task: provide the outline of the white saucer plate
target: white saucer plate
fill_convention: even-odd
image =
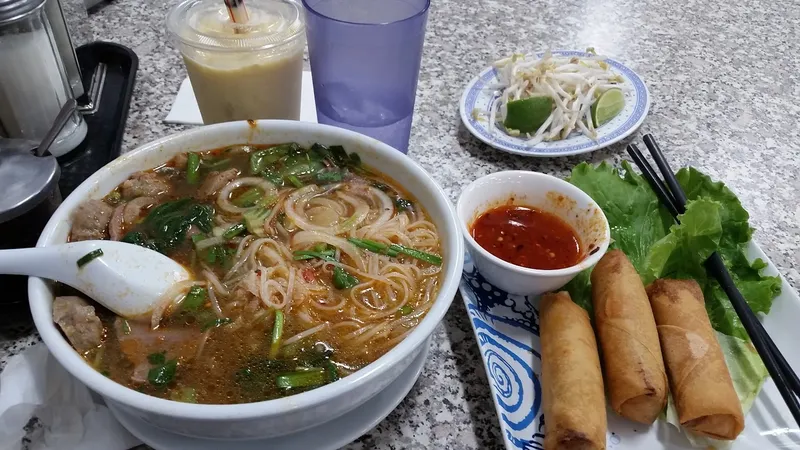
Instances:
[[[317,427],[289,435],[260,440],[217,440],[196,438],[168,432],[152,426],[120,409],[111,401],[107,402],[108,407],[121,424],[136,437],[146,444],[158,450],[218,450],[222,448],[226,450],[258,450],[269,449],[292,450],[335,450],[355,440],[376,426],[394,410],[410,391],[421,373],[427,358],[430,342],[430,338],[423,344],[424,349],[397,379],[383,390],[358,408],[346,414]]]
[[[565,139],[559,141],[543,142],[533,145],[529,144],[526,138],[510,136],[498,124],[488,122],[488,114],[475,115],[472,111],[486,112],[499,97],[498,92],[488,87],[498,83],[497,72],[493,67],[486,68],[468,84],[459,102],[460,116],[465,127],[476,137],[485,143],[499,150],[524,156],[545,157],[553,157],[575,155],[589,152],[604,148],[621,140],[633,133],[643,122],[649,110],[650,104],[649,92],[642,78],[629,68],[613,59],[607,57],[606,61],[614,72],[620,75],[624,82],[625,107],[615,118],[597,129],[597,139],[593,140],[575,131]],[[586,52],[574,51],[553,51],[553,55],[587,57],[592,56]]]

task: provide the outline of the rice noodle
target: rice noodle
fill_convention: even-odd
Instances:
[[[283,342],[283,346],[287,346],[306,338],[324,329],[328,328],[330,324],[327,321],[322,324],[304,331],[293,336],[287,339]]]

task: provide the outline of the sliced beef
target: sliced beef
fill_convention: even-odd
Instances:
[[[187,166],[188,160],[188,153],[180,153],[174,157],[173,162],[174,166],[176,169],[185,170]]]
[[[123,217],[124,224],[134,224],[142,215],[143,210],[150,207],[156,203],[156,199],[152,197],[139,197],[127,203],[124,210]]]
[[[132,199],[138,197],[155,197],[166,194],[170,191],[170,185],[167,180],[152,172],[139,172],[134,174],[127,180],[120,185],[123,198],[128,199]]]
[[[207,200],[214,195],[221,189],[237,177],[239,173],[237,169],[232,168],[222,172],[213,171],[208,174],[196,194],[197,198],[201,200]]]
[[[56,297],[53,303],[53,320],[61,329],[75,349],[80,352],[85,352],[100,345],[103,338],[103,325],[95,312],[95,308],[83,299],[76,296]]]
[[[121,204],[115,208],[111,217],[108,227],[109,234],[111,240],[115,241],[119,241],[123,236],[124,229],[123,226],[123,213],[125,208],[125,204]]]
[[[108,236],[107,230],[113,211],[113,207],[100,200],[87,200],[78,206],[73,215],[73,223],[71,231],[71,241],[78,241],[104,239]]]

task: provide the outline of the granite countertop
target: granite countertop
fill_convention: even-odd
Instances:
[[[800,192],[800,107],[795,100],[800,98],[800,54],[791,50],[800,38],[800,12],[791,0],[732,2],[725,0],[675,2],[655,0],[609,0],[588,2],[580,0],[484,0],[480,1],[434,0],[431,6],[411,138],[409,155],[427,169],[455,202],[462,187],[479,176],[503,169],[533,170],[562,176],[581,160],[618,162],[623,157],[626,141],[589,155],[555,159],[533,159],[507,155],[481,144],[461,125],[456,104],[467,81],[496,57],[515,51],[592,47],[627,64],[643,77],[653,98],[649,117],[632,139],[654,132],[674,166],[692,165],[725,182],[740,196],[756,229],[755,238],[795,289],[800,288],[800,207],[795,199]],[[487,379],[462,301],[457,297],[446,318],[436,331],[429,359],[416,386],[389,417],[346,449],[501,449],[502,438]],[[168,42],[163,26],[167,3],[153,0],[117,0],[92,13],[89,22],[94,38],[122,43],[139,54],[140,66],[123,145],[124,151],[185,128],[162,123],[186,73],[177,52]],[[9,355],[37,340],[35,334],[12,339],[0,337],[0,368]]]

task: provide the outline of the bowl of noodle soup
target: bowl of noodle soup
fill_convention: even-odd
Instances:
[[[29,279],[31,313],[44,343],[65,369],[122,411],[164,430],[198,438],[254,439],[284,435],[319,425],[353,410],[392,383],[425,348],[454,297],[463,263],[463,244],[451,203],[430,176],[412,160],[384,143],[350,131],[322,125],[289,121],[242,121],[197,128],[149,143],[109,163],[78,187],[56,211],[39,239],[38,247],[85,239],[114,239],[154,249],[183,264],[194,277],[175,286],[145,318],[119,318],[79,293],[38,278]],[[82,322],[83,335],[76,335],[75,320]]]

